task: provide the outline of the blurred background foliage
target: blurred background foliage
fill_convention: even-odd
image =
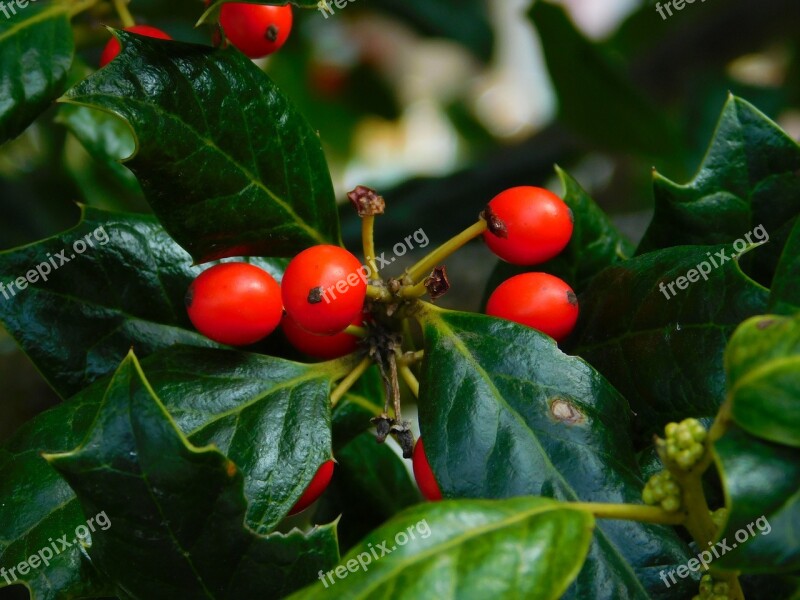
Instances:
[[[716,0],[692,4],[663,21],[652,2],[637,0],[565,0],[549,3],[526,0],[355,0],[326,18],[320,10],[295,11],[295,30],[283,51],[259,63],[303,111],[324,141],[339,199],[357,184],[374,186],[386,196],[390,211],[377,223],[378,251],[387,250],[422,226],[433,245],[469,225],[492,195],[511,185],[546,185],[561,194],[553,166],[558,163],[587,189],[634,243],[643,235],[652,207],[651,171],[653,167],[675,181],[687,181],[698,167],[728,91],[751,101],[797,139],[800,135],[800,4],[795,0]],[[149,210],[136,180],[117,160],[130,154],[134,145],[125,125],[107,115],[71,106],[55,105],[17,139],[0,146],[0,250],[39,240],[71,226],[78,218],[77,202],[110,209],[139,212]],[[24,421],[57,399],[12,341],[0,329],[0,442]],[[192,27],[203,9],[200,0],[132,0],[131,9],[138,21],[160,27],[179,40],[209,43],[210,29]],[[495,259],[476,244],[449,265],[454,291],[442,304],[475,310]],[[75,23],[79,51],[72,75],[73,83],[90,74],[109,35],[103,25],[119,26],[108,4],[106,10],[82,16]],[[358,248],[359,223],[346,204],[342,206],[345,238],[351,248]]]

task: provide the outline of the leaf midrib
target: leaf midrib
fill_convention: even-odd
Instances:
[[[8,38],[22,30],[33,26],[43,21],[48,20],[52,16],[60,13],[67,14],[67,7],[64,5],[55,5],[38,13],[31,17],[11,26],[10,28],[0,33],[0,45]]]
[[[472,528],[440,545],[434,546],[412,556],[406,560],[399,560],[394,567],[388,570],[383,578],[369,585],[359,592],[365,598],[372,591],[381,585],[387,580],[393,580],[395,575],[434,554],[440,554],[457,545],[465,544],[470,540],[488,533],[496,532],[508,528],[521,521],[528,520],[547,512],[558,511],[583,513],[566,505],[552,505],[550,506],[539,506],[526,512],[522,512],[510,517],[476,528]]]
[[[735,398],[737,392],[757,380],[765,378],[770,374],[784,367],[796,364],[800,367],[800,355],[791,355],[791,356],[773,359],[750,371],[736,382],[731,388],[730,392],[731,398]]]

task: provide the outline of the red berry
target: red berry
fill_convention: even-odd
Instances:
[[[366,270],[355,256],[341,247],[329,245],[320,245],[305,250],[296,256],[289,264],[283,277],[282,292],[284,306],[289,316],[302,328],[308,332],[320,335],[331,335],[341,332],[361,314],[366,295]]]
[[[319,335],[310,333],[301,328],[291,317],[285,315],[282,321],[282,329],[287,339],[294,348],[312,357],[325,360],[329,360],[341,357],[356,351],[358,347],[359,337],[343,332],[333,335]],[[351,324],[355,325],[362,325],[363,319],[360,314]]]
[[[442,499],[442,495],[426,456],[421,438],[419,438],[416,443],[413,454],[413,468],[416,481],[424,497],[431,501],[437,501]]]
[[[485,241],[494,254],[512,264],[529,265],[542,263],[558,255],[568,244],[573,231],[573,217],[570,209],[559,197],[545,189],[533,187],[515,187],[504,191],[490,201],[487,210],[490,227],[484,234]]]
[[[250,58],[261,58],[276,52],[284,45],[289,36],[292,26],[293,19],[292,10],[289,5],[281,6],[271,6],[241,3],[227,3],[221,8],[220,21],[226,37],[233,45]]]
[[[120,54],[122,48],[119,41],[116,37],[112,37],[103,50],[99,63],[101,68],[105,66]],[[149,37],[168,40],[172,39],[168,34],[157,28],[145,25],[137,25],[123,29],[126,31]]]
[[[190,320],[199,331],[214,341],[235,346],[252,344],[273,332],[280,322],[282,316],[281,287],[270,274],[256,266],[246,263],[225,263],[211,267],[199,275],[192,283],[187,293],[186,302]]]
[[[289,515],[293,515],[302,511],[315,502],[322,494],[328,486],[332,478],[335,464],[333,460],[329,460],[321,465],[308,487],[289,513]]]
[[[577,298],[570,286],[557,277],[544,273],[525,273],[513,277],[500,284],[489,298],[486,309],[487,314],[523,324],[551,336],[557,341],[561,341],[571,333],[577,320],[579,311]]]

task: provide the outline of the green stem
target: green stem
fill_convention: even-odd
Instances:
[[[372,215],[362,217],[362,242],[365,259],[370,270],[371,278],[375,279],[378,278],[378,268],[375,259],[374,230],[374,225],[375,217]]]
[[[368,400],[358,395],[355,394],[348,397],[347,401],[348,403],[358,405],[366,411],[371,414],[375,417],[379,417],[383,412],[380,407],[378,407],[373,404]],[[340,410],[343,408],[339,405],[338,409]]]
[[[354,325],[349,325],[343,332],[357,337],[363,338],[367,337],[368,332],[365,328],[360,326]]]
[[[391,301],[392,297],[390,292],[386,288],[377,286],[367,285],[366,295],[373,300],[380,302],[387,302]]]
[[[400,289],[398,293],[399,296],[407,299],[423,297],[427,292],[426,282],[429,276],[425,276],[423,280],[412,286],[405,286]]]
[[[136,23],[128,9],[127,4],[127,0],[113,0],[114,6],[124,28],[129,28],[135,26]]]
[[[727,582],[729,586],[729,600],[745,600],[744,593],[739,581],[737,573],[723,572],[716,571],[712,568],[712,575],[715,579]]]
[[[695,476],[694,473],[682,474],[673,472],[681,489],[681,506],[688,514],[684,525],[700,548],[704,549],[708,547],[709,542],[713,541],[716,535],[716,528],[710,516],[710,512],[700,478]]]
[[[331,394],[331,407],[334,408],[341,399],[344,396],[371,364],[371,359],[366,357],[338,384]]]
[[[422,360],[424,356],[424,350],[413,352],[407,352],[402,355],[398,360],[400,364],[410,365]]]
[[[714,421],[708,433],[707,440],[707,449],[710,449],[711,446],[726,433],[732,420],[731,409],[731,404],[728,398],[720,408]]]
[[[420,385],[418,380],[407,364],[399,363],[398,369],[401,376],[410,389],[413,395],[418,398],[419,394]]]
[[[487,228],[487,224],[485,220],[481,219],[480,220],[445,243],[433,251],[407,270],[407,273],[414,282],[418,281],[423,277],[427,277],[433,268],[440,264],[447,258],[463,246],[483,233]]]
[[[632,504],[594,503],[569,502],[565,504],[572,508],[592,513],[596,518],[628,520],[650,523],[673,525],[682,524],[686,516],[684,512],[672,513],[666,512],[660,507]]]

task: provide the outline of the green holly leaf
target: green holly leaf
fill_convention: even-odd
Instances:
[[[113,174],[114,178],[125,188],[141,193],[138,182],[132,172],[119,162],[135,153],[136,142],[129,125],[123,120],[111,113],[71,104],[61,104],[54,120],[67,128],[83,146],[91,157]],[[95,71],[77,59],[73,65],[70,79],[77,83]]]
[[[800,312],[800,220],[797,220],[785,245],[771,286],[769,305],[769,312],[779,314],[792,314]]]
[[[185,311],[184,298],[191,281],[204,269],[192,266],[191,257],[170,238],[156,220],[150,216],[112,213],[84,207],[82,219],[77,227],[37,243],[0,253],[0,322],[16,340],[59,394],[68,398],[100,377],[112,372],[132,346],[142,357],[175,344],[214,347],[220,346],[195,331]],[[254,259],[249,261],[265,269],[279,280],[287,261],[281,259]]]
[[[468,600],[505,599],[555,600],[560,598],[581,567],[591,542],[594,520],[591,515],[547,499],[526,497],[499,501],[463,500],[421,504],[405,511],[374,531],[344,557],[336,569],[320,576],[320,580],[292,596],[290,600],[308,600],[333,598],[415,600],[419,598],[432,598]],[[500,577],[499,573],[510,573],[514,576]]]
[[[522,325],[482,315],[445,311],[430,307],[420,314],[425,334],[425,357],[422,364],[420,398],[420,425],[427,455],[445,498],[503,498],[524,495],[542,495],[570,501],[639,503],[643,485],[630,437],[630,410],[626,401],[603,377],[582,360],[562,354],[552,339]],[[585,567],[577,578],[569,598],[648,598],[665,594],[658,570],[685,560],[688,551],[672,529],[628,521],[605,521],[600,523]]]
[[[208,47],[149,38],[118,31],[124,49],[113,62],[67,92],[65,102],[98,108],[121,116],[131,125],[138,149],[125,164],[137,175],[147,200],[171,236],[199,262],[233,256],[290,256],[309,246],[322,243],[339,243],[339,226],[332,184],[318,135],[267,76],[236,49],[216,50]]]
[[[753,435],[774,442],[800,448],[800,312],[794,318],[772,316],[755,317],[742,324],[731,339],[726,355],[726,368],[728,376],[729,400],[733,417],[742,428]]]
[[[567,172],[556,166],[556,171],[562,183],[564,191],[562,198],[572,211],[574,219],[574,230],[569,244],[559,256],[543,264],[534,266],[518,266],[503,262],[499,262],[489,279],[484,302],[499,284],[515,275],[532,271],[542,271],[559,277],[568,283],[577,293],[581,292],[592,278],[606,267],[624,260],[633,254],[634,247],[628,242],[611,222],[608,216]]]
[[[646,254],[608,268],[595,278],[580,298],[580,318],[569,349],[586,360],[602,373],[630,402],[636,417],[637,432],[644,442],[669,422],[689,417],[710,417],[715,415],[726,394],[723,356],[727,343],[735,328],[745,319],[764,312],[768,291],[743,274],[729,246],[688,246],[661,250]],[[706,282],[697,270],[701,263],[707,265],[699,267],[708,273]],[[694,282],[685,277],[692,269]],[[713,268],[712,258],[719,268]],[[687,289],[680,289],[678,281]]]
[[[248,524],[262,531],[270,531],[284,517],[306,489],[321,465],[332,457],[331,440],[330,391],[334,380],[342,377],[354,367],[358,357],[317,364],[302,364],[264,355],[218,350],[178,347],[161,353],[142,362],[150,384],[192,442],[199,445],[213,444],[234,461],[245,474],[245,492],[249,500]]]
[[[331,457],[329,390],[338,370],[347,369],[346,362],[305,365],[267,356],[225,350],[178,347],[162,350],[141,362],[151,387],[193,445],[214,445],[238,465],[245,477],[244,490],[249,503],[247,524],[260,533],[269,532],[297,501],[322,463]],[[72,490],[41,457],[41,452],[62,453],[73,449],[84,440],[98,412],[109,385],[108,378],[98,381],[74,397],[28,422],[0,452],[0,565],[14,565],[28,558],[30,551],[46,545],[47,540],[72,531],[85,521]],[[27,583],[46,598],[80,588],[87,567],[76,547],[30,578]]]
[[[69,5],[65,2],[54,0],[41,0],[37,3],[32,2],[23,8],[18,4],[8,2],[4,9],[4,18],[0,18],[0,73],[4,74],[0,80],[0,144],[18,135],[63,92],[74,51],[74,43],[69,18]]]
[[[634,86],[625,72],[624,65],[617,64],[596,45],[587,40],[571,22],[563,7],[541,1],[534,3],[528,14],[541,40],[549,73],[558,96],[559,118],[565,125],[592,142],[610,150],[638,154],[678,163],[683,147],[677,127],[664,116],[664,111],[657,107]]]
[[[24,583],[35,600],[55,600],[67,597],[77,598],[103,596],[106,585],[93,566],[83,557],[78,544],[71,544],[76,527],[85,524],[86,519],[69,486],[41,457],[40,451],[66,451],[80,444],[94,419],[105,392],[105,386],[94,386],[74,399],[40,415],[24,425],[0,451],[0,566],[10,570],[42,551],[40,558],[48,558],[48,562],[25,574],[8,573],[8,579],[0,578],[0,589],[10,584]],[[46,551],[54,541],[56,546],[52,554]],[[66,534],[68,546],[61,542]]]
[[[724,108],[717,129],[702,165],[693,180],[684,185],[676,184],[658,173],[654,177],[655,215],[638,249],[639,254],[655,249],[684,245],[704,245],[732,243],[762,224],[770,238],[769,251],[759,258],[759,269],[766,271],[774,268],[794,219],[800,212],[800,146],[773,122],[749,103],[731,95]]]
[[[385,443],[379,444],[372,432],[364,432],[335,453],[337,462],[336,475],[321,500],[313,519],[314,523],[327,523],[339,518],[337,530],[341,550],[351,548],[373,530],[403,509],[419,502],[421,498],[402,459]]]
[[[714,444],[716,460],[729,503],[729,518],[715,547],[720,557],[713,562],[715,567],[751,573],[797,573],[800,568],[800,546],[797,542],[797,531],[800,524],[800,449],[773,443],[753,436],[733,425],[724,436]]]
[[[327,568],[338,559],[335,525],[315,529],[304,535],[299,531],[262,537],[244,524],[248,508],[244,493],[244,477],[235,464],[214,447],[198,448],[185,438],[148,382],[132,353],[113,376],[97,416],[84,442],[75,451],[45,457],[68,482],[75,491],[86,515],[105,514],[109,525],[92,533],[90,549],[93,563],[129,598],[207,597],[232,598],[281,597],[315,578],[318,570]]]

